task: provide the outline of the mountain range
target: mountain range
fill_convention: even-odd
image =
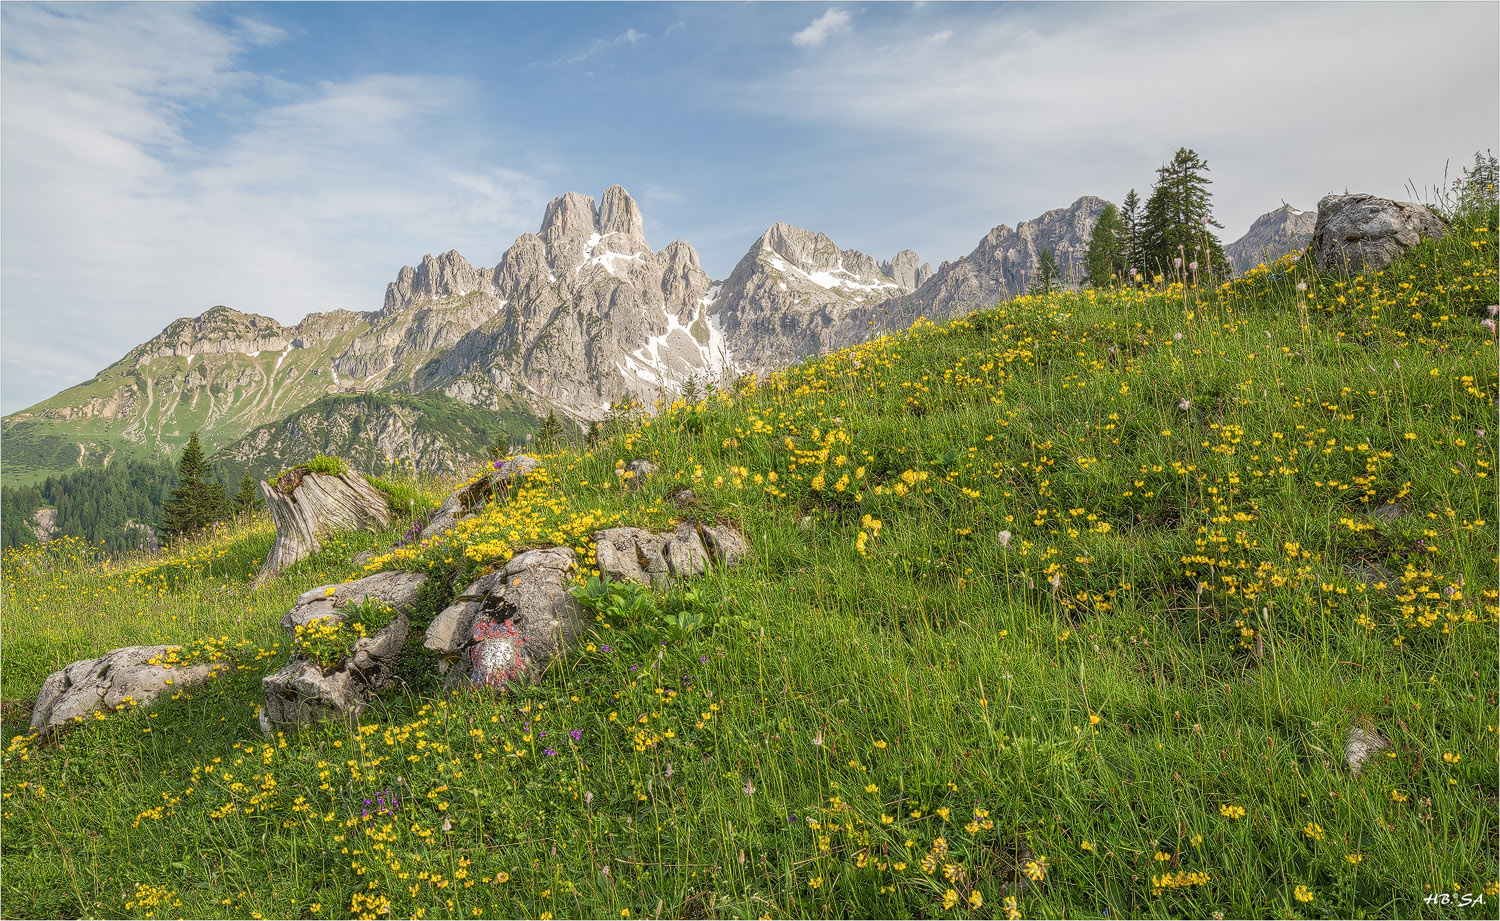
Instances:
[[[751,372],[762,374],[805,357],[910,325],[918,316],[949,317],[1022,294],[1044,248],[1052,250],[1068,282],[1079,279],[1091,231],[1106,202],[1090,195],[1013,227],[998,225],[967,255],[933,269],[909,249],[881,261],[813,231],[778,222],[759,235],[725,279],[715,281],[702,269],[696,249],[682,239],[652,250],[641,211],[625,189],[615,184],[598,199],[571,191],[548,203],[537,233],[522,234],[492,266],[475,266],[454,250],[399,269],[378,310],[313,313],[293,326],[223,306],[175,322],[91,379],[3,419],[6,483],[25,482],[121,456],[170,458],[195,430],[218,465],[265,475],[317,451],[398,458],[427,473],[450,472],[472,460],[484,438],[501,435],[515,442],[550,411],[581,425],[601,418],[620,400],[650,401],[686,385]]]

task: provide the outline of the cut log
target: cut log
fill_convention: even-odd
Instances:
[[[259,585],[266,579],[321,549],[321,539],[339,531],[385,528],[391,521],[391,513],[386,498],[357,473],[350,470],[340,475],[319,474],[308,471],[295,471],[279,479],[275,485],[261,482],[261,491],[276,527],[277,538],[254,584]]]

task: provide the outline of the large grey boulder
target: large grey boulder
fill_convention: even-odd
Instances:
[[[1361,193],[1342,195],[1329,195],[1320,200],[1311,246],[1316,267],[1321,271],[1354,273],[1381,269],[1424,239],[1439,239],[1445,235],[1448,226],[1444,220],[1419,204],[1393,201]]]
[[[295,640],[297,629],[318,620],[338,625],[348,616],[344,606],[375,598],[396,610],[399,616],[382,629],[353,643],[346,658],[327,669],[305,656],[297,655],[285,666],[262,681],[266,699],[260,715],[260,727],[269,734],[278,726],[297,725],[332,717],[350,719],[357,717],[370,700],[394,683],[396,662],[411,630],[407,613],[415,606],[428,575],[386,570],[352,582],[317,587],[302,594],[279,623]]]
[[[166,665],[172,652],[180,647],[160,645],[124,647],[112,650],[98,658],[76,661],[53,673],[44,681],[32,711],[31,730],[46,731],[87,716],[99,709],[113,709],[122,704],[146,705],[165,692],[178,690],[208,681],[231,664],[224,661],[180,666]]]
[[[395,571],[383,571],[351,582],[322,586],[304,592],[280,621],[281,627],[294,637],[296,628],[321,618],[335,624],[344,618],[343,608],[348,603],[361,603],[367,598],[374,598],[401,612],[409,611],[414,606],[427,579],[426,574]]]
[[[394,684],[396,662],[409,634],[410,624],[406,614],[400,614],[394,621],[374,634],[357,640],[351,647],[349,655],[341,663],[326,669],[310,659],[299,657],[262,681],[266,699],[258,718],[262,731],[268,734],[283,726],[294,726],[331,718],[354,719],[379,692]]]
[[[527,455],[517,455],[494,464],[494,470],[459,488],[447,498],[420,533],[420,539],[425,540],[449,530],[460,521],[474,513],[497,495],[504,495],[512,485],[517,484],[540,465],[540,461]]]
[[[580,611],[570,591],[576,556],[571,548],[554,547],[523,552],[512,558],[503,570],[483,577],[465,589],[453,603],[436,617],[427,631],[424,646],[440,656],[440,668],[449,675],[450,684],[503,688],[513,682],[539,682],[550,662],[574,648],[584,628]]]

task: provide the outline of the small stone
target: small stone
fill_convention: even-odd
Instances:
[[[1392,748],[1392,744],[1377,731],[1366,721],[1363,726],[1351,726],[1346,737],[1345,757],[1353,776],[1359,776],[1363,765],[1372,758]]]
[[[634,459],[625,468],[635,476],[630,478],[629,483],[631,489],[639,489],[644,486],[645,482],[658,473],[659,469],[657,465],[647,459]]]
[[[1397,520],[1402,517],[1405,513],[1403,506],[1395,502],[1387,502],[1378,507],[1369,514],[1376,519],[1385,522],[1391,522]]]

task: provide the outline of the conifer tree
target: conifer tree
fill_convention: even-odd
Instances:
[[[550,411],[538,432],[536,438],[539,450],[545,453],[553,451],[558,447],[564,436],[564,429],[562,423],[557,418],[554,411]]]
[[[1088,283],[1097,288],[1107,287],[1123,279],[1126,267],[1124,249],[1128,242],[1125,236],[1125,230],[1119,211],[1113,203],[1105,206],[1092,231],[1086,257],[1086,273]]]
[[[1223,228],[1212,216],[1207,163],[1189,148],[1180,148],[1171,162],[1158,169],[1158,178],[1143,213],[1141,237],[1147,276],[1154,273],[1190,281],[1194,278],[1222,277],[1228,274],[1228,265],[1220,243],[1211,228]],[[1196,274],[1188,267],[1197,263]]]
[[[1140,199],[1135,189],[1131,189],[1124,199],[1120,214],[1124,240],[1123,253],[1128,275],[1127,282],[1133,283],[1135,273],[1145,274],[1144,253],[1140,238],[1142,217]]]
[[[201,530],[222,518],[226,510],[227,500],[224,488],[213,476],[201,449],[196,432],[193,431],[178,466],[178,484],[172,491],[163,509],[162,530],[170,534],[187,534]]]
[[[1040,253],[1034,277],[1028,293],[1033,294],[1049,294],[1059,285],[1060,273],[1056,259],[1051,249],[1043,248]]]
[[[259,495],[255,482],[247,468],[243,473],[239,488],[232,501],[233,510],[236,515],[246,515],[253,512],[259,501]]]

